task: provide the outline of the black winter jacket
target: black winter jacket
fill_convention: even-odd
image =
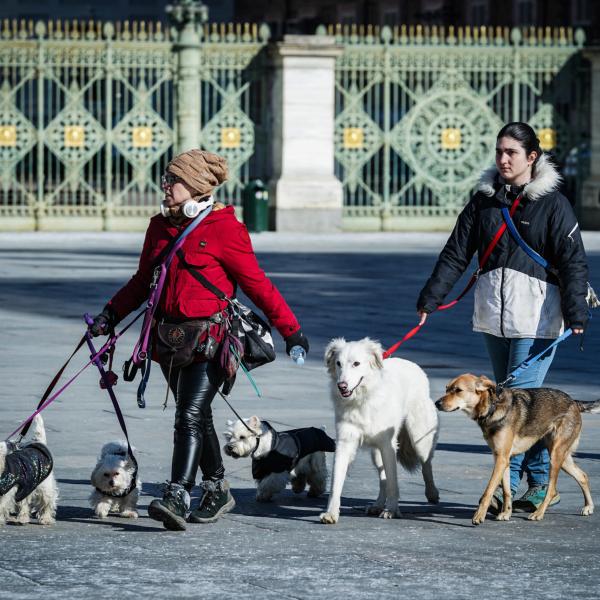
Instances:
[[[500,337],[515,338],[556,338],[565,326],[584,328],[588,320],[587,291],[588,272],[586,256],[577,220],[568,200],[557,191],[561,176],[543,154],[536,164],[533,179],[523,188],[523,199],[512,219],[524,241],[547,260],[552,269],[547,271],[526,254],[506,230],[479,275],[475,292],[473,329]],[[476,193],[460,214],[454,229],[439,257],[432,274],[418,297],[417,309],[430,313],[438,307],[467,268],[475,252],[481,257],[503,222],[501,208],[512,204],[516,194],[502,183],[495,167],[483,174]]]

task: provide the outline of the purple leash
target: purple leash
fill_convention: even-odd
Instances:
[[[152,327],[152,323],[161,294],[169,267],[175,254],[182,246],[186,238],[212,210],[212,202],[208,207],[201,212],[186,228],[176,240],[165,260],[155,269],[154,273],[153,280],[150,286],[152,290],[148,299],[145,311],[145,315],[141,331],[140,336],[134,348],[131,360],[136,367],[140,367],[147,358],[150,334]]]
[[[99,370],[104,386],[108,393],[112,402],[119,424],[127,441],[128,451],[130,457],[134,465],[135,470],[132,479],[132,486],[121,495],[126,495],[131,492],[137,480],[138,465],[133,453],[128,434],[124,418],[117,399],[113,389],[114,382],[110,379],[109,374],[104,368],[101,358],[102,352],[96,352],[92,339],[91,333],[87,330],[85,334],[85,338],[88,346],[91,352],[91,360]],[[86,312],[84,319],[89,327],[94,321],[93,317]],[[111,339],[116,343],[116,336]],[[129,327],[133,322],[128,325]]]
[[[50,395],[60,377],[71,360],[83,345],[85,343],[88,332],[82,338],[71,355],[55,376],[46,390],[39,403],[36,411],[32,414],[13,431],[6,439],[7,441],[20,431],[20,441],[26,434],[30,426],[32,420],[55,400],[85,369],[97,360],[100,361],[100,357],[112,347],[116,342],[138,319],[144,312],[140,312],[132,321],[117,334],[108,339],[98,352],[94,352],[87,363],[56,392],[51,397]],[[86,314],[86,322],[89,315]]]

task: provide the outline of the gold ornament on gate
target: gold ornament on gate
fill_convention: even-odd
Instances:
[[[17,142],[17,129],[15,125],[0,125],[0,146],[16,146]]]
[[[541,128],[537,133],[540,143],[540,147],[543,151],[547,151],[551,150],[556,147],[557,135],[555,129],[551,128]]]
[[[85,147],[85,127],[78,125],[70,125],[64,127],[64,143],[65,147]]]
[[[359,149],[363,147],[364,143],[364,132],[362,128],[356,127],[349,127],[343,129],[343,144],[344,148],[349,149]]]
[[[440,140],[442,149],[447,150],[456,150],[460,148],[461,144],[461,130],[457,128],[445,128],[441,131]]]
[[[241,144],[241,132],[239,128],[233,127],[222,127],[221,130],[221,148],[238,148]]]
[[[146,148],[152,146],[152,128],[147,126],[139,126],[137,127],[133,127],[132,132],[132,146],[135,148]]]

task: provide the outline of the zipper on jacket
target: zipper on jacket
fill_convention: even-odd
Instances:
[[[501,337],[505,337],[503,325],[504,302],[504,285],[505,269],[506,268],[502,267],[501,283],[500,290],[501,301],[500,322],[500,327]]]

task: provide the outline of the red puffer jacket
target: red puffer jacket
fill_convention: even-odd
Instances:
[[[246,227],[236,219],[233,206],[213,211],[186,237],[182,247],[185,261],[196,268],[214,285],[231,298],[237,282],[254,304],[262,310],[270,322],[284,338],[300,329],[298,321],[278,290],[259,266]],[[192,276],[175,255],[168,272],[157,311],[161,317],[178,319],[207,317],[224,309],[227,303],[220,300]],[[148,298],[153,269],[160,254],[173,238],[179,235],[185,226],[176,227],[165,217],[158,215],[151,219],[140,258],[138,270],[126,285],[117,292],[109,304],[120,320],[137,308]]]

